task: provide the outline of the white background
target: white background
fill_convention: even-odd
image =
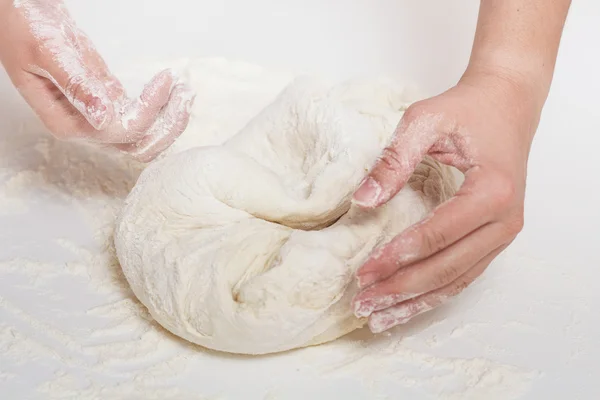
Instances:
[[[505,262],[496,263],[480,282],[460,301],[440,313],[450,321],[438,329],[450,330],[461,322],[485,319],[489,325],[469,339],[507,350],[496,356],[504,362],[542,372],[523,397],[529,399],[600,398],[600,293],[600,99],[600,4],[591,0],[575,0],[565,30],[554,81],[532,151],[529,166],[525,229],[511,248]],[[459,77],[467,62],[477,14],[477,1],[426,0],[422,1],[393,0],[215,1],[172,0],[168,1],[90,1],[67,1],[82,28],[88,32],[111,66],[120,67],[132,62],[201,56],[220,56],[254,62],[267,66],[312,70],[339,78],[365,74],[387,74],[414,81],[429,94],[435,94],[452,85]],[[247,360],[242,366],[229,366],[225,360],[216,360],[211,370],[224,369],[203,385],[210,392],[227,393],[227,383],[237,379],[231,373],[244,375],[254,368]],[[14,218],[0,217],[0,237],[7,245],[4,250],[6,258],[28,239],[24,222]],[[7,118],[18,97],[0,73],[1,104],[0,119]],[[450,351],[456,357],[476,357],[480,355],[463,342]],[[57,221],[38,217],[35,223],[38,230],[51,232]],[[343,390],[338,381],[319,382],[319,388],[329,391]],[[431,394],[408,394],[400,385],[394,394],[430,399]],[[262,398],[238,388],[232,398]],[[530,330],[508,328],[514,320],[526,325]],[[350,392],[345,398],[371,398],[360,392]],[[307,391],[314,398],[333,398],[314,392]],[[491,287],[498,296],[485,301]],[[8,398],[25,398],[14,391]]]

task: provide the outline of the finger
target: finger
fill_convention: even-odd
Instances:
[[[441,122],[441,117],[420,113],[417,107],[413,106],[406,111],[390,144],[386,147],[370,172],[354,194],[353,202],[364,208],[375,208],[389,201],[406,183],[425,154],[435,141],[437,136],[437,129]]]
[[[83,59],[90,67],[93,71],[97,79],[103,82],[107,90],[109,97],[113,103],[126,98],[127,97],[125,89],[121,83],[112,73],[109,69],[105,61],[97,51],[92,41],[82,31],[78,31],[77,35],[80,46],[80,51]]]
[[[75,49],[71,48],[65,48],[64,53],[68,61],[55,62],[55,57],[46,57],[50,62],[42,66],[33,66],[28,69],[29,72],[49,80],[59,89],[76,110],[78,110],[95,129],[102,130],[111,123],[114,117],[114,110],[105,85],[95,76],[93,72],[83,61]]]
[[[380,333],[400,324],[404,324],[417,315],[427,312],[443,304],[460,293],[482,274],[495,257],[507,247],[502,246],[483,258],[474,266],[464,274],[448,285],[437,290],[406,301],[400,304],[372,314],[369,318],[368,325],[370,329],[373,333]]]
[[[156,75],[144,88],[140,97],[125,108],[121,120],[121,125],[126,133],[126,137],[123,143],[130,143],[141,139],[156,121],[160,112],[173,97],[172,94],[177,80],[171,70],[164,70]]]
[[[89,131],[74,135],[72,136],[82,138],[96,143],[125,144],[133,144],[139,142],[148,135],[148,131],[157,120],[161,111],[169,101],[175,78],[170,70],[165,70],[155,76],[145,87],[140,97],[125,107],[118,122],[111,125],[104,130],[100,131]]]
[[[438,289],[449,284],[467,271],[489,253],[491,249],[495,249],[511,240],[511,237],[502,223],[492,223],[484,226],[471,233],[453,245],[434,255],[420,262],[401,269],[389,278],[374,284],[357,294],[354,299],[355,315],[360,318],[368,316],[377,311],[382,310],[401,302]]]
[[[116,145],[115,147],[123,152],[127,153],[142,162],[148,162],[152,160],[173,143],[177,137],[181,135],[187,126],[191,114],[191,110],[195,97],[194,93],[189,86],[182,84],[177,84],[173,90],[169,101],[162,114],[148,133],[139,143],[133,144]]]
[[[72,138],[84,139],[98,143],[133,143],[138,142],[147,135],[147,132],[156,121],[161,110],[169,100],[175,78],[170,70],[165,70],[158,74],[147,84],[138,100],[132,103],[123,115],[124,120],[101,131],[96,130],[71,103],[60,89],[52,81],[37,74],[31,74],[19,88],[21,93],[47,126],[49,130],[59,138]]]
[[[36,28],[32,32],[38,41],[37,61],[27,71],[36,74],[53,82],[71,103],[86,119],[94,128],[99,130],[104,128],[110,124],[115,113],[106,88],[103,83],[94,73],[94,65],[89,65],[81,50],[82,44],[81,39],[86,38],[84,34],[78,30],[67,9],[59,0],[55,2],[33,2],[23,6],[25,16]]]
[[[505,207],[501,203],[505,200],[498,192],[493,178],[482,169],[477,166],[465,172],[465,181],[455,196],[435,209],[429,217],[407,229],[381,248],[374,251],[367,261],[357,272],[359,287],[363,288],[388,277],[404,266],[426,258],[454,243],[475,230],[493,220],[499,207]]]
[[[18,87],[20,93],[49,130],[59,139],[64,139],[71,136],[73,132],[91,132],[95,130],[82,115],[73,106],[64,96],[62,92],[49,80],[33,74],[29,74]]]

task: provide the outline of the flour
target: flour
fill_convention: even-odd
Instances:
[[[498,330],[497,325],[469,325],[456,321],[449,325],[444,311],[434,311],[386,334],[374,337],[362,329],[333,343],[265,358],[226,357],[179,340],[161,328],[135,298],[121,272],[112,243],[115,216],[144,166],[81,144],[54,141],[30,114],[23,114],[23,108],[10,112],[14,119],[0,119],[3,140],[0,144],[0,200],[9,207],[0,214],[0,227],[11,226],[1,234],[10,235],[13,246],[1,249],[0,268],[0,320],[0,393],[16,393],[12,398],[76,399],[263,399],[268,391],[277,399],[294,399],[312,387],[350,387],[360,399],[394,399],[404,392],[406,398],[514,399],[529,389],[540,373],[498,361],[486,352],[487,343],[482,343],[478,358],[436,354],[447,345],[454,346],[453,329],[464,327],[459,335],[471,344],[490,336],[482,327]],[[218,143],[220,134],[237,132],[291,80],[291,74],[279,74],[243,63],[229,63],[220,59],[177,61],[175,67],[191,70],[187,78],[203,88],[194,107],[194,124],[206,134],[201,138],[205,144]],[[127,78],[136,85],[162,65],[136,68]],[[525,259],[513,259],[517,265],[540,265],[539,272],[552,269]],[[173,152],[194,141],[184,133]],[[231,376],[248,377],[237,386],[231,384]],[[485,294],[489,302],[499,296],[492,292]],[[223,108],[232,98],[237,103],[230,109]],[[518,332],[529,333],[521,326]]]
[[[414,351],[408,343],[413,338],[392,338],[393,333],[384,340],[378,342],[358,340],[340,344],[340,350],[343,349],[343,356],[339,358],[339,353],[335,351],[337,343],[333,343],[321,352],[330,352],[330,363],[321,373],[334,376],[355,375],[366,385],[370,385],[375,388],[382,383],[381,377],[385,376],[389,379],[402,382],[403,386],[417,388],[433,383],[446,389],[436,394],[436,398],[447,399],[516,398],[525,392],[530,381],[540,376],[538,371],[523,371],[514,366],[499,364],[483,358],[474,358],[466,359],[437,357],[432,355]],[[309,349],[305,355],[310,360],[311,352],[318,349]],[[510,382],[509,387],[502,384]]]

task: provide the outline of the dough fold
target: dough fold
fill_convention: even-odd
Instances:
[[[418,167],[409,184],[388,204],[376,210],[365,212],[350,204],[352,194],[389,140],[407,104],[403,91],[388,81],[352,82],[332,87],[313,78],[300,78],[291,83],[279,96],[240,131],[221,145],[198,147],[168,156],[145,169],[128,198],[117,222],[115,241],[118,258],[134,293],[161,325],[176,335],[205,347],[226,352],[249,354],[273,353],[333,340],[363,325],[365,321],[353,317],[350,302],[356,291],[354,273],[371,251],[421,219],[455,192],[455,184],[450,169],[426,158]]]

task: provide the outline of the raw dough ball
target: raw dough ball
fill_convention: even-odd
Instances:
[[[454,193],[455,186],[450,169],[428,159],[420,164],[410,182],[391,202],[375,211],[365,212],[351,205],[351,196],[390,138],[406,104],[402,92],[389,83],[350,83],[333,87],[309,78],[296,80],[238,133],[221,145],[195,148],[166,157],[145,169],[127,200],[117,225],[115,240],[118,257],[133,291],[158,322],[174,334],[205,347],[233,353],[256,354],[278,352],[333,340],[363,325],[365,321],[353,317],[350,302],[356,291],[354,273],[371,251],[422,218]]]

